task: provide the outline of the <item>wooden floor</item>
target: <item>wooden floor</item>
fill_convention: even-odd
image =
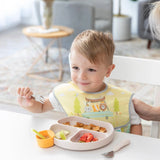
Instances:
[[[25,48],[30,45],[30,43],[22,33],[22,28],[26,27],[24,25],[20,25],[6,31],[0,32],[0,58],[4,58],[13,54]],[[17,106],[13,106],[8,104],[0,104],[0,109],[18,112],[25,113],[29,114],[25,111],[21,108]],[[143,135],[146,136],[150,136],[150,125],[145,125],[144,123],[143,128]]]

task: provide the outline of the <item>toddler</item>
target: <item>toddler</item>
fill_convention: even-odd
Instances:
[[[73,115],[78,116],[106,121],[112,123],[116,130],[121,131],[142,135],[142,128],[139,116],[136,114],[132,100],[133,94],[128,91],[122,89],[104,82],[104,77],[109,77],[111,73],[115,66],[112,62],[115,47],[113,41],[111,34],[104,34],[104,33],[92,30],[86,30],[77,36],[74,40],[71,47],[71,52],[69,55],[70,66],[71,76],[71,82],[62,84],[54,88],[52,93],[50,93],[49,98],[45,100],[44,104],[39,103],[32,97],[33,93],[29,88],[18,88],[18,95],[19,93],[18,101],[21,106],[27,109],[32,112],[43,112],[48,111],[53,109],[65,112],[69,116]],[[27,100],[27,103],[23,102]],[[21,97],[25,97],[25,99]]]

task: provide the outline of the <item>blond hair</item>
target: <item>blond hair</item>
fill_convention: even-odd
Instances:
[[[160,40],[160,2],[156,2],[152,4],[152,8],[149,16],[149,24],[151,32],[153,36],[154,38],[155,36],[155,38]]]
[[[100,32],[93,30],[86,30],[79,34],[74,40],[71,46],[71,53],[73,49],[77,51],[79,53],[86,57],[90,62],[95,64],[99,63],[103,63],[112,64],[113,56],[115,48],[113,41],[112,36],[110,33],[106,33]]]

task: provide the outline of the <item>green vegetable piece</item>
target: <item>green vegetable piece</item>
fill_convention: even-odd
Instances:
[[[34,129],[32,129],[33,132],[37,134],[40,138],[45,139],[46,139],[44,136]]]
[[[62,135],[64,132],[65,138],[70,132],[66,130],[62,130],[58,132],[55,134],[55,137],[58,139],[62,139],[61,136],[61,132],[63,132]]]
[[[70,132],[66,130],[61,130],[64,132],[65,136],[69,134]]]
[[[62,140],[66,140],[66,137],[63,130],[60,131],[60,136]]]
[[[56,138],[58,139],[62,138],[60,136],[60,132],[57,132],[55,135]]]

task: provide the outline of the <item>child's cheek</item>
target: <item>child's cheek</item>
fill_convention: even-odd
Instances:
[[[71,75],[71,79],[72,81],[76,81],[76,75],[72,74]]]

